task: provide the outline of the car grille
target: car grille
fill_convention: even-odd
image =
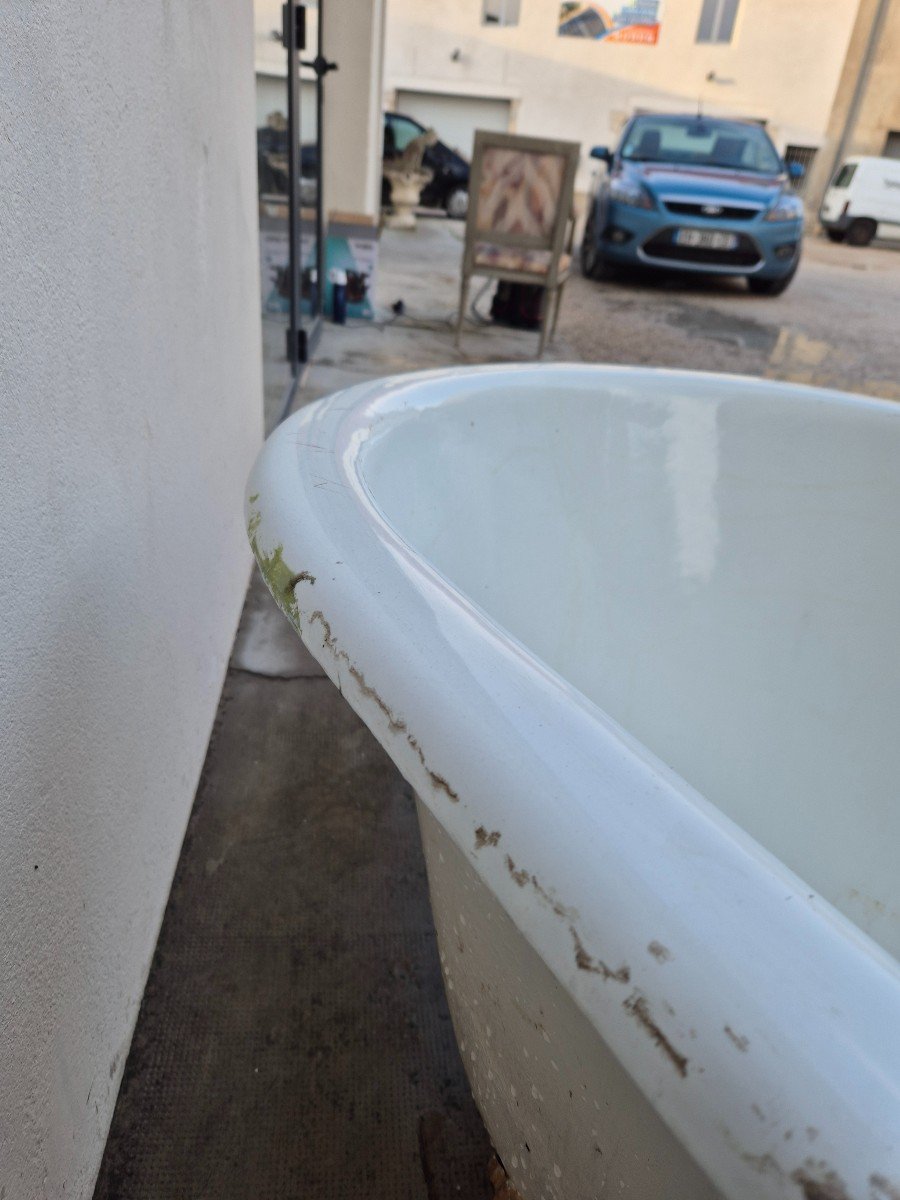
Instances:
[[[737,234],[739,244],[732,250],[717,250],[676,245],[673,240],[676,229],[668,228],[657,233],[643,245],[644,254],[655,259],[716,266],[753,267],[760,263],[761,255],[754,241],[744,234]]]
[[[713,202],[697,202],[675,201],[663,201],[666,210],[674,214],[688,216],[693,218],[738,221],[745,220],[751,220],[756,217],[761,210],[757,208],[740,206],[718,205]],[[719,210],[715,212],[703,211],[710,208]]]

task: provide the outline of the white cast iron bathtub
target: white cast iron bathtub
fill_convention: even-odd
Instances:
[[[897,1200],[900,1195],[900,630],[900,410],[886,403],[736,377],[589,367],[525,366],[411,375],[355,388],[298,412],[268,440],[248,485],[248,523],[254,550],[274,595],[310,649],[416,790],[448,999],[473,1092],[512,1181],[527,1200],[633,1196],[636,1200],[773,1197],[813,1200]]]

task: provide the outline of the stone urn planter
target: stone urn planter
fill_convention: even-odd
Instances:
[[[421,165],[425,151],[438,140],[434,130],[429,129],[410,141],[400,155],[384,162],[383,173],[391,187],[391,210],[384,216],[384,224],[390,228],[411,230],[416,228],[416,209],[421,191],[433,177],[433,172]]]

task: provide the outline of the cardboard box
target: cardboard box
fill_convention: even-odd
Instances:
[[[377,261],[379,229],[376,219],[357,214],[334,212],[329,214],[325,243],[326,276],[324,288],[324,314],[327,320],[331,312],[331,286],[327,274],[332,267],[342,267],[347,273],[347,315],[351,317],[371,319],[374,315],[373,293]],[[262,310],[264,314],[287,314],[290,308],[288,273],[289,241],[286,206],[276,215],[271,205],[260,216],[260,265]],[[311,271],[315,269],[315,210],[301,209],[301,314],[309,315],[311,308]]]
[[[262,314],[287,314],[290,310],[290,296],[288,272],[289,250],[289,236],[287,220],[287,204],[268,204],[260,206],[260,277]],[[315,265],[315,212],[310,209],[301,209],[301,260],[302,264],[301,289],[305,295],[301,300],[301,314],[309,316],[311,309],[311,284],[309,272]]]
[[[326,280],[324,296],[324,311],[326,318],[330,315],[332,286],[327,277],[331,268],[343,268],[347,273],[347,313],[349,317],[373,318],[374,314],[373,295],[377,263],[379,227],[375,217],[333,211],[329,215],[326,242]]]

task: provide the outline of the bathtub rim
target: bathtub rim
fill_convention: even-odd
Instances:
[[[305,642],[487,883],[507,912],[615,1052],[652,1104],[716,1182],[731,1196],[796,1196],[826,1145],[842,1151],[826,1167],[842,1175],[851,1195],[869,1195],[873,1178],[900,1174],[891,1126],[900,1127],[900,1059],[895,1046],[888,1079],[879,1078],[900,996],[900,964],[577,690],[523,647],[410,547],[382,514],[364,479],[365,447],[400,417],[448,400],[447,392],[478,390],[479,381],[528,376],[653,385],[683,382],[758,395],[784,390],[797,400],[896,413],[889,402],[771,381],[640,368],[499,366],[425,372],[358,385],[298,412],[277,430],[260,455],[248,485],[248,518],[263,553],[282,545],[282,560],[317,580],[298,579],[289,613]],[[776,915],[779,960],[840,974],[852,965],[863,989],[827,991],[849,1008],[839,1022],[826,1011],[821,983],[790,988],[786,1008],[806,1015],[807,1040],[801,1047],[784,1027],[772,1048],[761,1047],[757,1031],[743,1051],[716,1024],[717,999],[703,998],[674,964],[689,951],[700,956],[692,976],[730,979],[721,991],[755,1029],[769,989],[784,980],[769,966],[755,982],[732,947],[699,945],[670,917],[667,945],[681,938],[672,963],[652,962],[637,930],[652,923],[643,909],[626,933],[595,913],[597,889],[585,888],[585,864],[563,863],[535,822],[540,796],[531,795],[525,829],[507,796],[532,786],[517,760],[529,746],[524,731],[512,738],[506,757],[479,781],[471,763],[458,761],[439,743],[478,745],[478,734],[502,726],[509,703],[518,703],[536,725],[572,720],[591,750],[580,760],[580,782],[550,771],[558,800],[585,819],[585,781],[600,761],[606,768],[604,803],[616,789],[637,789],[656,816],[664,807],[673,829],[691,851],[721,852],[741,877],[741,897],[766,900],[742,925],[733,902],[725,905],[733,933],[761,948],[759,914]],[[764,1126],[747,1105],[727,1102],[741,1088],[753,1092],[759,1110],[805,1108],[805,1127],[820,1130],[815,1143],[770,1121]],[[452,670],[431,717],[412,727],[405,714],[427,710],[432,661],[443,656]],[[485,683],[486,663],[509,674],[515,685],[472,712],[467,706]],[[835,1037],[851,1043],[842,1060],[841,1088],[824,1086],[819,1067]],[[647,1025],[621,1002],[639,992],[663,1042],[649,1038]],[[706,1022],[692,1040],[663,1006],[689,1011],[691,1029]],[[478,828],[501,831],[500,846],[473,847]],[[598,962],[613,975],[627,959],[632,975],[627,985],[602,975]],[[880,1093],[880,1122],[857,1099]],[[579,929],[574,945],[560,929],[560,920]],[[746,1034],[738,1018],[726,1024],[739,1042]],[[758,1165],[778,1147],[778,1170]],[[647,880],[629,882],[647,904]],[[770,1095],[774,1078],[784,1083],[783,1094]],[[585,858],[584,839],[567,847]],[[676,1067],[679,1056],[689,1060],[683,1077]],[[692,891],[681,868],[678,887]],[[332,569],[356,561],[356,571]]]

